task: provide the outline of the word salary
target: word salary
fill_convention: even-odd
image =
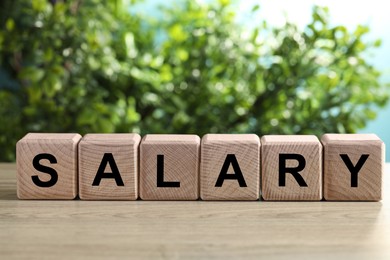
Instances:
[[[315,135],[265,135],[260,138],[254,134],[207,134],[201,138],[196,135],[174,135],[150,134],[143,137],[137,134],[88,134],[82,137],[78,134],[52,133],[30,133],[17,142],[17,194],[19,199],[75,199],[78,195],[81,200],[182,200],[252,200],[289,201],[319,201],[323,199],[333,201],[378,201],[382,199],[382,179],[384,168],[385,149],[384,144],[375,134],[324,134],[320,141]]]

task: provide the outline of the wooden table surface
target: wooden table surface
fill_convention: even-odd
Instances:
[[[0,259],[49,259],[146,258],[191,259],[219,258],[314,259],[342,258],[365,259],[390,259],[390,171],[390,164],[387,165],[384,183],[384,200],[380,202],[207,202],[200,201],[190,202],[100,201],[21,201],[16,198],[15,164],[0,164]]]

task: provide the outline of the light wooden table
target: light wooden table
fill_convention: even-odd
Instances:
[[[151,202],[137,201],[133,202],[119,201],[21,201],[16,198],[15,164],[0,164],[0,259],[26,258],[47,259],[146,258],[191,259],[208,258],[224,258],[307,259],[351,258],[356,259],[390,259],[390,177],[390,165],[388,165],[384,184],[385,196],[382,202],[252,202]]]

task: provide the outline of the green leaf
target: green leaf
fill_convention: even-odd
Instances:
[[[9,18],[8,18],[6,22],[6,29],[11,32],[12,31],[13,31],[15,27],[15,23],[13,19]]]
[[[257,4],[253,6],[251,10],[252,12],[256,12],[258,9],[259,11],[260,5]]]
[[[182,42],[186,40],[188,36],[186,32],[184,31],[183,27],[179,24],[174,24],[169,30],[169,35],[173,40],[178,42]]]
[[[36,83],[40,81],[44,76],[45,74],[44,70],[39,68],[33,67],[25,67],[20,71],[19,76],[20,79],[23,80],[31,81],[31,83]]]

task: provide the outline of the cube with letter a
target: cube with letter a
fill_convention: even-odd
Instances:
[[[202,200],[258,200],[260,195],[259,187],[260,179],[260,140],[258,136],[254,134],[207,134],[202,138],[201,151],[201,167],[200,172],[201,182],[200,193]]]
[[[136,200],[138,197],[138,151],[141,138],[138,134],[122,133],[114,134],[88,134],[83,137],[79,144],[79,195],[81,199],[88,200]]]

